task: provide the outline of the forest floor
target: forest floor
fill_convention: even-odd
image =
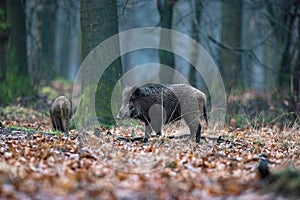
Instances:
[[[118,136],[129,138],[134,134],[138,136],[144,134],[140,127],[117,127],[109,129],[101,128],[92,129],[81,133],[75,130],[70,131],[69,137],[51,131],[51,126],[49,117],[42,113],[34,110],[20,107],[11,106],[1,110],[0,147],[0,197],[16,199],[155,199],[274,199],[280,195],[291,195],[299,198],[296,188],[299,187],[299,174],[295,173],[298,181],[288,188],[283,188],[292,180],[282,180],[272,185],[265,180],[260,180],[257,170],[257,166],[260,160],[259,155],[263,153],[268,155],[270,171],[274,174],[281,170],[292,166],[296,168],[300,168],[300,142],[299,127],[281,128],[276,127],[244,128],[223,128],[219,130],[213,130],[205,128],[203,135],[207,139],[202,139],[199,145],[186,138],[177,139],[159,138],[151,138],[148,143],[144,144],[139,141],[134,142],[118,140]],[[185,128],[178,130],[178,124],[166,128],[163,132],[177,135],[189,130]]]
[[[150,138],[147,143],[118,140],[119,135],[126,139],[143,135],[143,128],[137,125],[106,128],[96,127],[83,131],[71,130],[68,137],[61,133],[52,131],[49,115],[46,111],[50,103],[44,99],[41,104],[44,110],[37,107],[32,109],[27,106],[14,105],[0,109],[0,198],[11,199],[177,199],[299,199],[300,177],[300,125],[296,124],[287,126],[277,124],[258,126],[246,126],[239,128],[232,126],[226,126],[217,128],[204,126],[201,143],[197,144],[187,138],[172,139],[163,136],[169,135],[181,135],[189,133],[188,129],[180,122],[164,128],[162,137]],[[271,175],[262,180],[256,168],[261,161],[260,155],[267,155]]]

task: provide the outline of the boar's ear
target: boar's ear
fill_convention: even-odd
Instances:
[[[141,95],[141,91],[139,87],[135,86],[133,88],[132,86],[131,94],[131,98],[130,96],[131,100],[133,100],[138,99]]]
[[[131,90],[133,95],[136,96],[138,96],[140,92],[140,90],[138,86],[133,86]]]

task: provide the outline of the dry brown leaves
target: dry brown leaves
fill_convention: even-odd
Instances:
[[[108,131],[112,134],[107,134],[108,130],[103,129],[99,136],[95,136],[93,131],[87,131],[85,135],[73,131],[68,138],[62,135],[45,134],[41,132],[31,133],[24,131],[1,129],[0,140],[0,198],[24,199],[28,198],[41,199],[65,198],[70,199],[89,199],[93,198],[102,199],[218,199],[222,198],[243,199],[271,199],[275,196],[260,194],[258,189],[262,186],[257,174],[258,155],[265,152],[271,162],[270,166],[271,172],[293,163],[296,167],[300,167],[300,138],[297,128],[290,128],[282,131],[276,128],[246,128],[233,130],[225,128],[212,132],[209,128],[204,131],[204,136],[217,138],[221,136],[225,140],[210,139],[202,140],[200,144],[196,144],[188,139],[151,138],[148,143],[119,141],[115,138],[121,135],[129,138],[132,133],[132,128],[119,127]],[[10,121],[4,121],[6,127],[16,122]],[[134,129],[136,135],[142,134],[141,130]],[[50,131],[48,123],[42,129]]]

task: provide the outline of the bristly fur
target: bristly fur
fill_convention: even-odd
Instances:
[[[67,134],[68,134],[70,121],[71,115],[71,104],[69,100],[64,96],[58,96],[53,102],[50,109],[50,114],[52,125],[54,130],[58,130],[66,133]]]
[[[165,123],[181,119],[180,113],[181,115],[180,105],[178,100],[175,94],[168,88],[162,85],[158,84],[156,85],[149,85],[137,88],[132,94],[129,101],[135,106],[133,112],[135,113],[130,113],[130,116],[138,119],[144,122],[146,126],[153,121],[149,115],[149,111],[153,105],[161,105],[165,112],[167,121]],[[160,114],[164,111],[162,110],[156,110],[156,114]],[[154,131],[158,132],[161,130],[156,130]]]
[[[201,132],[201,125],[199,120],[202,112],[207,123],[207,117],[205,103],[206,105],[206,98],[205,94],[189,85],[185,84],[172,84],[168,85],[156,84],[152,84],[139,87],[130,87],[125,89],[123,93],[123,100],[118,117],[119,119],[123,119],[127,117],[139,119],[145,123],[145,136],[144,140],[145,142],[153,130],[158,134],[160,134],[162,125],[183,118],[190,129],[192,138],[196,135],[196,142],[200,142]]]

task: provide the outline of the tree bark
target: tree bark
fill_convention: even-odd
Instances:
[[[222,18],[222,43],[228,45],[232,47],[241,47],[241,27],[242,23],[241,19],[242,13],[242,1],[238,0],[233,0],[231,1],[226,1],[223,3]],[[220,61],[219,61],[223,78],[225,84],[231,88],[233,86],[237,86],[236,84],[239,79],[240,75],[241,63],[241,59],[240,55],[236,53],[229,50],[224,49],[220,49]]]
[[[9,35],[8,29],[9,28],[4,26],[8,26],[6,12],[7,14],[6,3],[7,5],[6,0],[5,0],[0,1],[0,24],[2,25],[0,29],[0,82],[4,82],[6,79],[6,71],[7,67],[6,55],[8,39]]]
[[[56,0],[44,0],[43,3],[44,4],[43,9],[41,13],[41,19],[42,23],[41,32],[42,53],[41,58],[43,62],[43,71],[46,72],[47,76],[46,75],[47,80],[51,80],[53,78],[54,74],[54,68],[57,66],[54,66],[55,62],[55,40],[56,40],[55,36],[56,29],[58,4]],[[66,48],[65,51],[69,51]],[[51,72],[52,76],[49,76]],[[65,40],[68,41],[68,39]]]
[[[0,21],[2,23],[1,27],[7,29],[0,34],[1,41],[0,44],[1,56],[0,60],[1,70],[3,69],[0,74],[2,79],[0,83],[0,104],[6,105],[11,102],[14,98],[18,97],[32,94],[32,88],[30,84],[27,65],[26,37],[27,33],[25,27],[25,14],[23,1],[19,0],[13,1],[1,1],[1,8],[5,11],[4,15]],[[6,4],[6,10],[5,7],[5,2]]]
[[[158,9],[160,14],[160,25],[162,28],[171,29],[172,27],[173,5],[177,2],[174,0],[160,0],[158,5]],[[174,68],[174,58],[173,53],[162,50],[160,50],[160,63],[169,67]],[[160,44],[171,46],[171,38],[169,35],[161,34],[160,40]],[[164,80],[168,83],[172,82],[173,76],[165,76],[161,71],[160,76],[160,80]]]
[[[12,67],[16,70],[16,73],[21,74],[27,75],[28,74],[27,69],[27,65],[26,42],[26,37],[25,18],[25,14],[24,5],[21,0],[12,1],[8,0],[7,3],[7,15],[8,21],[10,25],[9,46],[9,50],[10,54],[8,58],[8,65]]]
[[[80,11],[81,31],[82,35],[81,56],[82,60],[99,44],[108,38],[118,33],[117,0],[94,0],[90,1],[80,0],[81,6]],[[121,75],[122,68],[121,63],[119,58],[107,68],[98,83],[95,100],[95,107],[97,116],[100,116],[101,120],[101,123],[107,124],[111,124],[114,122],[111,110],[111,104],[110,100],[114,86],[119,79]],[[83,87],[88,86],[84,82],[88,82],[88,80],[83,80]],[[116,53],[114,52],[106,52],[109,53]],[[119,52],[119,45],[117,49]],[[98,66],[101,67],[106,67],[104,66]]]

